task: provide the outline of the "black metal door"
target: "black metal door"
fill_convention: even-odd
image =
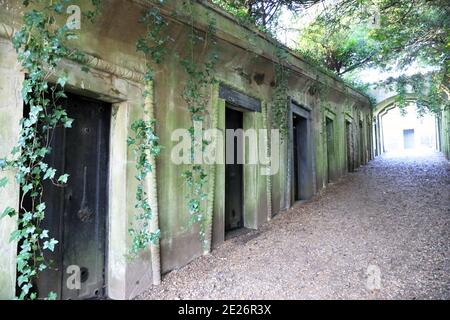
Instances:
[[[237,135],[232,141],[228,140],[228,134],[226,143],[227,147],[226,156],[227,162],[225,172],[225,231],[229,231],[244,227],[243,218],[243,168],[242,149],[243,145],[239,145]],[[226,130],[237,130],[243,128],[243,113],[226,107]],[[229,163],[230,157],[228,153],[230,152],[230,147],[231,145],[234,155],[231,163]]]
[[[41,274],[37,282],[40,297],[46,296],[50,291],[57,293],[60,299],[89,299],[102,297],[105,293],[106,222],[108,209],[108,175],[109,145],[111,109],[110,105],[100,102],[86,99],[70,94],[64,102],[69,117],[75,120],[71,129],[57,128],[54,132],[52,146],[52,153],[47,162],[61,173],[63,172],[70,175],[68,183],[65,187],[56,187],[47,182],[45,186],[46,217],[43,227],[50,230],[50,234],[59,241],[54,254],[48,254],[46,258],[54,261],[52,267]]]

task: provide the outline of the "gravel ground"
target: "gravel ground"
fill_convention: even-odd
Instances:
[[[209,256],[201,257],[182,269],[174,271],[165,276],[162,286],[153,288],[138,298],[143,299],[450,299],[450,193],[449,186],[450,170],[448,162],[439,154],[430,153],[403,155],[386,155],[375,160],[355,173],[350,174],[339,182],[330,186],[308,203],[296,205],[293,209],[280,214],[258,231],[252,231],[228,241]],[[381,271],[381,285],[377,287],[377,271]],[[368,281],[376,286],[368,286]]]

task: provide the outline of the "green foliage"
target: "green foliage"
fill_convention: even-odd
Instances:
[[[213,3],[226,11],[237,18],[241,23],[246,24],[255,24],[256,26],[256,21],[251,16],[247,7],[243,5],[242,5],[241,1],[218,0],[212,0],[212,4]]]
[[[150,160],[151,157],[157,157],[161,151],[158,138],[155,134],[154,126],[155,124],[154,120],[146,121],[142,120],[138,120],[133,123],[131,128],[135,136],[128,138],[128,146],[133,148],[134,154],[136,158],[136,167],[137,173],[136,177],[138,184],[136,194],[136,203],[135,207],[139,213],[135,217],[135,223],[140,227],[136,228],[132,227],[128,230],[132,239],[132,245],[130,249],[130,254],[135,257],[140,251],[146,249],[149,243],[155,244],[158,241],[160,234],[159,230],[153,233],[149,231],[150,223],[153,217],[152,210],[148,198],[149,196],[145,190],[145,180],[147,176],[153,169]]]
[[[29,114],[21,120],[21,129],[19,141],[12,151],[11,158],[2,160],[2,169],[12,169],[17,172],[15,178],[19,184],[22,191],[22,196],[17,230],[11,234],[10,241],[18,242],[19,246],[17,261],[17,284],[21,291],[18,299],[37,299],[38,296],[33,286],[33,282],[40,272],[49,266],[44,256],[45,250],[53,251],[58,241],[50,237],[48,230],[42,229],[41,224],[45,217],[45,204],[42,200],[44,189],[42,184],[44,180],[50,180],[56,185],[67,183],[68,175],[63,175],[55,181],[56,169],[50,167],[45,161],[46,156],[51,152],[50,143],[51,134],[57,126],[70,127],[72,122],[64,109],[57,101],[65,97],[63,89],[66,80],[64,76],[59,77],[56,85],[51,85],[48,81],[61,59],[69,56],[71,52],[65,45],[67,40],[76,38],[76,34],[69,30],[67,25],[60,27],[56,25],[57,16],[62,12],[61,7],[69,1],[37,1],[23,1],[24,7],[33,4],[34,8],[25,12],[23,16],[23,27],[13,36],[13,44],[18,54],[18,58],[22,66],[27,72],[27,76],[23,83],[22,92],[23,101],[29,106]],[[1,215],[2,218],[15,216],[19,213],[12,208],[6,208]],[[25,197],[30,198],[30,205],[25,207],[24,202]],[[0,185],[5,186],[8,180],[2,179]]]
[[[263,0],[213,0],[212,2],[239,18],[245,21],[251,22],[266,29],[271,25],[277,23],[277,19],[282,9],[298,12],[303,10],[308,7],[320,2],[322,0],[275,0],[271,1]]]
[[[188,55],[184,57],[179,57],[181,65],[185,71],[188,77],[182,96],[187,105],[189,111],[191,115],[192,126],[189,130],[191,134],[192,141],[191,150],[191,160],[194,164],[194,152],[197,146],[202,150],[209,143],[203,139],[203,132],[200,141],[194,137],[194,122],[204,122],[208,104],[210,100],[209,91],[209,86],[217,82],[214,75],[218,59],[216,33],[216,22],[213,18],[209,18],[208,30],[205,34],[197,30],[193,27],[194,15],[192,11],[193,4],[191,0],[185,3],[186,12],[190,14],[192,26],[189,34],[187,51]],[[187,206],[191,218],[189,223],[198,223],[200,228],[200,238],[204,246],[206,246],[206,216],[203,204],[206,199],[207,195],[204,190],[208,179],[204,165],[191,165],[191,167],[182,174],[191,191],[187,200]],[[198,48],[203,48],[203,51],[208,50],[209,52],[201,52],[198,57],[202,58],[206,54],[204,61],[197,61],[195,53]]]
[[[288,94],[288,81],[290,73],[288,68],[284,64],[287,58],[288,54],[285,48],[280,45],[277,45],[276,50],[276,55],[279,60],[279,62],[275,64],[275,86],[273,90],[272,97],[272,117],[273,127],[280,129],[280,134],[283,139],[287,137],[288,131],[288,115],[289,111],[287,98]]]
[[[160,229],[155,232],[150,231],[150,224],[153,218],[152,210],[149,199],[150,195],[146,192],[145,181],[149,173],[153,170],[151,159],[159,156],[161,149],[155,127],[156,121],[152,118],[152,114],[147,114],[148,110],[146,110],[143,116],[148,116],[149,120],[143,119],[138,119],[131,125],[131,129],[134,135],[128,138],[128,146],[133,148],[133,152],[136,159],[136,178],[138,182],[136,192],[136,203],[135,207],[138,211],[129,229],[129,233],[132,238],[132,244],[129,252],[132,258],[137,256],[139,252],[146,249],[149,244],[156,245],[160,237]],[[138,52],[142,52],[145,56],[147,61],[146,63],[147,71],[144,79],[147,85],[153,81],[154,73],[154,69],[152,64],[159,64],[162,62],[166,52],[166,45],[170,38],[164,35],[164,31],[167,27],[168,23],[162,15],[158,6],[164,4],[164,0],[155,0],[152,7],[143,12],[140,22],[146,26],[146,34],[137,40],[136,47]],[[143,94],[143,99],[146,100],[151,93],[146,89]]]
[[[15,180],[20,186],[22,193],[19,212],[9,207],[2,211],[0,218],[13,217],[18,215],[18,228],[10,235],[10,241],[18,243],[19,247],[17,258],[17,285],[20,290],[19,299],[29,299],[34,300],[39,298],[33,283],[39,273],[48,268],[49,262],[45,257],[45,251],[54,251],[58,241],[49,235],[49,231],[41,227],[45,214],[46,204],[42,201],[44,192],[43,181],[50,180],[53,185],[61,187],[67,183],[69,177],[66,173],[56,178],[57,170],[49,166],[45,161],[51,150],[50,146],[52,134],[56,127],[70,128],[73,120],[69,118],[59,101],[65,97],[64,88],[67,78],[63,75],[58,76],[55,84],[49,83],[49,78],[55,74],[55,70],[61,59],[73,56],[80,53],[67,47],[68,42],[77,38],[77,34],[66,25],[58,26],[56,22],[59,18],[64,21],[64,8],[71,3],[67,0],[23,0],[23,5],[27,8],[32,5],[23,15],[23,26],[14,36],[12,41],[20,62],[27,75],[22,86],[22,98],[29,108],[29,114],[21,120],[21,129],[18,143],[12,150],[10,159],[0,159],[0,170],[10,169],[16,171]],[[53,300],[58,297],[52,291],[46,299]],[[8,181],[4,177],[0,182],[0,187],[5,187]],[[100,6],[100,0],[92,0],[95,7]],[[25,197],[29,199],[29,204],[25,206]]]
[[[376,57],[379,50],[377,42],[369,37],[369,29],[364,25],[359,25],[352,26],[348,24],[337,29],[327,27],[326,21],[319,19],[299,33],[298,51],[304,56],[316,61],[322,66],[340,76],[355,69],[369,66]]]
[[[349,21],[351,26],[367,25],[368,19],[373,18],[373,12],[379,11],[378,26],[361,29],[363,38],[369,48],[373,46],[372,53],[361,46],[350,47],[355,57],[360,56],[361,63],[354,64],[356,68],[349,67],[352,70],[373,66],[380,67],[383,71],[401,70],[411,66],[421,66],[428,67],[434,70],[431,75],[417,74],[388,79],[385,84],[397,90],[399,97],[397,102],[400,107],[404,107],[406,100],[407,86],[412,87],[419,98],[419,112],[423,112],[423,106],[434,113],[448,106],[448,98],[450,93],[448,67],[449,69],[450,9],[446,0],[381,0],[374,3],[369,0],[342,0],[338,5],[332,6],[325,10],[315,23],[329,31],[333,38],[337,35],[343,35],[342,44],[352,40],[352,34],[346,35],[348,31],[357,30],[354,26],[349,29]],[[308,54],[335,72],[339,73],[339,64],[328,62],[323,52],[310,50]],[[326,39],[326,45],[336,48],[335,41]],[[341,57],[335,54],[342,65],[347,61],[346,56]]]
[[[428,112],[438,114],[443,110],[448,110],[450,107],[450,101],[444,90],[442,90],[443,74],[438,72],[439,73],[417,74],[409,76],[400,76],[395,78],[391,78],[380,84],[383,86],[387,86],[397,92],[396,104],[403,113],[408,104],[407,97],[408,93],[413,92],[417,97],[416,103],[418,115],[423,115]]]

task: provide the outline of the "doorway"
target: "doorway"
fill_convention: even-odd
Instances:
[[[364,122],[360,121],[359,125],[360,131],[359,129],[360,136],[359,141],[360,139],[359,148],[360,164],[361,166],[365,164],[365,156],[364,158],[365,149],[364,134],[363,123]]]
[[[293,164],[294,201],[302,201],[309,200],[313,195],[312,172],[312,160],[310,148],[309,112],[300,108],[294,108],[299,110],[299,113],[293,112],[292,121],[293,160],[294,166]]]
[[[44,200],[46,204],[46,217],[41,228],[48,229],[50,235],[59,241],[54,252],[46,252],[46,259],[51,262],[50,268],[41,273],[35,284],[40,297],[45,297],[51,292],[55,292],[61,300],[72,300],[97,299],[106,296],[105,266],[106,262],[106,227],[108,212],[108,184],[111,105],[71,94],[67,94],[67,99],[61,101],[69,117],[75,120],[71,129],[59,127],[53,131],[52,152],[45,161],[59,173],[69,173],[68,183],[63,187],[57,187],[48,182],[44,184]]]
[[[352,129],[352,125],[350,121],[346,121],[345,130],[346,137],[347,153],[347,168],[348,172],[352,172],[354,171],[353,152],[353,140]]]
[[[226,130],[234,130],[234,135],[226,134],[226,151],[225,158],[227,159],[225,167],[225,232],[227,233],[244,227],[243,206],[243,169],[244,157],[243,152],[244,142],[242,132],[243,134],[243,112],[236,110],[229,104],[227,104],[226,111]]]
[[[413,149],[415,145],[415,141],[414,143],[415,137],[415,130],[413,129],[405,129],[407,130],[403,130],[404,144],[404,149]]]
[[[326,120],[326,126],[327,148],[327,165],[328,183],[332,182],[334,179],[334,172],[333,168],[334,160],[334,125],[333,120],[327,117]]]

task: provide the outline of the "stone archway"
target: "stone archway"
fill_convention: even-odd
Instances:
[[[373,122],[374,126],[373,130],[374,138],[374,150],[375,156],[379,156],[386,152],[385,137],[383,118],[388,114],[388,112],[398,107],[396,102],[399,95],[392,95],[378,103],[375,108],[373,114]],[[442,152],[441,147],[440,138],[442,134],[439,124],[439,115],[436,115],[436,149]],[[416,94],[410,93],[405,94],[405,99],[407,103],[416,103],[418,98]]]

